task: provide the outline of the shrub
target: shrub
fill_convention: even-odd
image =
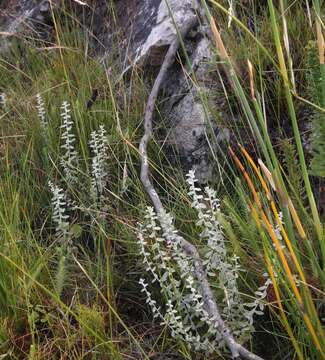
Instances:
[[[209,352],[218,351],[224,347],[223,335],[216,331],[204,307],[198,284],[194,276],[194,259],[186,254],[182,248],[177,232],[173,224],[173,216],[162,211],[158,216],[150,206],[146,211],[144,224],[140,225],[138,241],[140,251],[146,270],[152,276],[152,283],[159,283],[160,291],[166,300],[164,311],[153,298],[145,279],[141,278],[140,283],[148,303],[152,310],[154,318],[158,318],[171,329],[172,336],[184,340],[188,346],[196,350],[203,350]],[[223,319],[236,338],[242,342],[247,340],[254,331],[253,321],[254,315],[262,315],[264,306],[263,301],[267,294],[267,289],[272,280],[268,279],[254,294],[254,301],[250,303],[245,302],[240,292],[238,282],[240,272],[244,272],[239,263],[239,259],[235,254],[231,255],[224,236],[222,227],[218,220],[220,210],[219,201],[214,190],[208,187],[202,191],[197,186],[194,171],[190,171],[187,177],[189,188],[188,194],[192,200],[192,206],[196,211],[198,219],[196,224],[199,228],[201,238],[206,244],[207,249],[202,256],[207,274],[212,282],[216,285],[221,298],[218,302],[221,306]]]

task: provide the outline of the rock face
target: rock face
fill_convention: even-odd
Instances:
[[[210,41],[197,30],[192,39],[188,40],[186,46],[193,74],[193,78],[184,75],[184,71],[180,66],[172,68],[169,75],[169,79],[165,85],[165,93],[169,101],[165,103],[162,109],[167,121],[167,128],[169,128],[169,140],[170,144],[177,148],[182,165],[185,171],[195,168],[198,179],[202,182],[212,180],[214,174],[214,170],[212,158],[212,152],[218,152],[216,141],[220,140],[219,131],[214,118],[210,111],[213,102],[217,103],[217,99],[213,94],[213,86],[211,82],[210,69],[210,65],[213,55],[210,46]]]
[[[50,13],[50,3],[46,0],[39,1],[27,0],[8,0],[10,1],[3,0],[0,4],[0,25],[1,31],[5,32],[8,36],[16,34],[27,29],[28,25],[43,24],[48,20]],[[53,4],[55,7],[56,3],[54,0]]]
[[[155,58],[155,50],[160,50],[171,44],[177,34],[175,24],[176,24],[180,30],[190,19],[196,17],[191,0],[185,0],[181,1],[177,0],[171,0],[168,4],[163,0],[155,0],[153,1],[147,1],[147,5],[141,4],[135,20],[134,27],[135,29],[133,47],[136,56],[134,61],[140,61],[149,58]],[[158,65],[162,60],[161,56],[159,59],[155,59],[154,64]],[[147,22],[142,20],[148,18]]]
[[[218,148],[215,144],[222,138],[227,138],[227,131],[220,132],[211,113],[207,110],[206,99],[212,99],[217,109],[222,106],[213,95],[214,91],[211,81],[209,66],[213,56],[209,40],[201,26],[191,32],[184,41],[191,67],[189,69],[183,55],[183,62],[176,61],[170,70],[165,82],[162,96],[161,117],[157,118],[156,123],[163,122],[166,129],[167,145],[176,148],[185,171],[192,167],[196,168],[200,180],[204,182],[213,179],[213,166],[210,158],[211,150],[216,153]],[[106,1],[83,1],[72,0],[64,2],[65,6],[73,6],[82,19],[93,19],[92,24],[88,24],[98,41],[93,46],[98,56],[105,60],[105,55],[111,51],[113,34],[118,32],[120,41],[119,55],[123,68],[120,72],[125,73],[134,65],[156,69],[161,65],[168,47],[177,35],[176,26],[180,29],[197,14],[199,7],[199,1],[186,0],[115,0],[114,7],[114,17]],[[13,0],[9,1],[0,1],[0,31],[13,34],[33,27],[36,28],[43,24],[51,27],[51,8],[48,0]],[[57,6],[59,10],[62,3],[52,1],[52,6]],[[88,2],[87,7],[81,4]],[[9,46],[7,41],[5,47]]]

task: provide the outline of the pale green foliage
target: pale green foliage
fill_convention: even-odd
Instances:
[[[1,107],[5,107],[7,102],[7,98],[5,93],[0,93],[0,105]]]
[[[66,243],[67,239],[69,239],[69,217],[66,212],[67,212],[67,199],[63,189],[49,181],[49,187],[52,193],[52,206],[53,210],[52,219],[56,226],[56,234],[57,238],[63,240],[60,242]]]
[[[58,186],[49,181],[49,186],[52,193],[52,209],[53,207],[52,220],[56,226],[56,239],[58,243],[56,247],[57,253],[59,258],[57,268],[55,275],[55,289],[58,296],[61,296],[64,286],[66,278],[66,258],[65,254],[70,254],[72,250],[72,241],[70,231],[69,217],[67,214],[67,202],[66,195],[63,190]]]
[[[80,201],[80,197],[75,195],[80,191],[80,180],[84,172],[80,170],[80,165],[78,161],[79,155],[75,147],[76,140],[73,130],[73,122],[71,119],[71,112],[69,103],[65,100],[61,107],[62,128],[61,141],[61,149],[63,153],[59,159],[63,169],[64,175],[63,183],[67,184],[66,191],[58,185],[55,185],[49,180],[49,187],[52,193],[52,220],[55,225],[56,231],[56,250],[58,258],[58,263],[55,278],[55,288],[58,295],[60,296],[63,290],[67,276],[66,272],[71,253],[75,250],[73,243],[74,238],[79,236],[83,229],[77,224],[71,224],[69,214],[71,211],[82,216],[81,209],[88,215],[85,205]],[[85,188],[83,195],[82,200],[88,204],[94,204],[94,196],[96,203],[100,201],[101,207],[105,200],[105,188],[108,174],[107,167],[107,161],[108,143],[106,131],[102,124],[98,130],[92,132],[90,136],[89,146],[92,153],[91,164],[91,170],[89,174],[85,176],[85,184],[90,184],[90,189]],[[47,141],[47,132],[48,124],[46,120],[46,113],[43,100],[39,94],[37,97],[37,107],[44,140]],[[78,172],[81,174],[78,179]]]
[[[37,103],[36,107],[38,111],[38,115],[40,123],[45,138],[48,130],[48,123],[46,118],[46,114],[44,101],[41,95],[37,93],[36,98]]]
[[[107,157],[108,147],[107,134],[105,129],[103,125],[100,125],[99,130],[91,132],[91,139],[89,143],[91,149],[93,153],[92,162],[92,168],[91,172],[92,178],[92,189],[97,199],[102,199],[104,194],[105,186],[107,182],[108,173],[107,170]]]
[[[164,212],[157,215],[152,208],[148,208],[145,217],[145,223],[141,225],[138,236],[140,252],[147,271],[152,276],[152,283],[159,282],[160,290],[166,301],[164,312],[153,298],[144,279],[139,280],[155,318],[160,318],[162,322],[170,327],[172,336],[183,339],[192,349],[209,352],[218,351],[224,346],[222,335],[218,332],[212,324],[212,320],[205,310],[200,293],[200,284],[195,280],[193,259],[185,253],[182,247],[182,242],[173,224],[173,219],[171,215]],[[235,255],[230,255],[221,225],[218,220],[220,209],[216,193],[213,189],[206,187],[203,192],[196,185],[194,170],[188,173],[189,195],[192,199],[192,207],[196,210],[198,218],[196,225],[200,230],[200,236],[207,246],[207,250],[202,255],[206,271],[211,280],[223,293],[222,299],[218,300],[224,321],[238,340],[243,341],[247,339],[254,330],[253,323],[254,314],[262,314],[263,302],[270,282],[269,278],[256,292],[252,303],[245,303],[238,288],[239,272],[244,270],[239,266],[239,258]]]
[[[73,123],[71,119],[71,114],[70,105],[67,101],[63,101],[61,108],[62,112],[61,115],[62,119],[62,123],[61,127],[63,132],[61,137],[62,145],[61,143],[62,153],[61,162],[66,180],[68,182],[77,182],[76,171],[78,167],[78,154],[75,148],[76,139],[72,129]]]

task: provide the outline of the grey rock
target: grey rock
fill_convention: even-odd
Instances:
[[[170,99],[163,107],[163,112],[170,130],[167,139],[167,143],[177,149],[185,172],[191,169],[196,170],[198,180],[203,183],[215,180],[216,178],[214,157],[220,155],[220,147],[229,141],[230,135],[228,129],[223,129],[217,126],[216,120],[210,110],[216,107],[216,111],[225,107],[223,97],[218,97],[215,91],[216,86],[221,88],[221,84],[211,74],[211,68],[210,64],[213,59],[213,54],[210,42],[201,30],[198,30],[196,36],[187,45],[187,53],[189,57],[191,65],[191,69],[194,74],[190,80],[186,77],[182,68],[171,69],[169,79],[165,85],[166,89],[165,93],[166,97]],[[188,68],[185,73],[189,72]]]
[[[33,31],[33,28],[39,24],[44,24],[47,19],[51,17],[51,9],[49,0],[15,0],[17,1],[12,1],[7,4],[0,4],[0,31],[5,35],[1,38],[0,45],[0,54],[8,51],[10,47],[11,39],[16,35]],[[53,9],[59,4],[58,0],[53,0],[52,3]]]
[[[176,149],[181,160],[185,171],[194,167],[202,182],[209,181],[214,178],[214,167],[210,155],[218,153],[218,142],[227,141],[227,131],[221,131],[216,124],[214,117],[209,111],[212,106],[205,106],[209,100],[218,109],[224,106],[215,95],[215,86],[219,86],[210,74],[210,63],[213,58],[210,41],[208,39],[205,28],[201,26],[191,32],[185,40],[185,46],[192,66],[189,70],[183,56],[182,62],[176,61],[170,70],[162,90],[161,99],[161,111],[162,117],[156,117],[155,124],[161,127],[161,121],[166,127],[166,144]],[[119,50],[119,63],[124,64],[120,73],[124,74],[135,65],[150,69],[150,73],[157,72],[163,61],[167,49],[177,35],[176,26],[180,29],[191,19],[196,16],[200,6],[198,0],[168,0],[168,6],[166,0],[115,0],[116,25],[109,14],[107,2],[103,0],[99,0],[92,3],[93,8],[83,7],[82,11],[89,11],[89,18],[93,18],[94,22],[92,30],[99,40],[93,47],[104,63],[106,58],[111,54],[114,36],[117,32],[121,40]],[[0,30],[12,34],[27,30],[31,24],[36,26],[49,16],[51,10],[48,0],[16,0],[16,7],[11,8],[0,2]],[[8,48],[9,42],[2,43],[2,49]],[[60,2],[59,0],[51,2],[57,6]],[[72,1],[71,3],[78,9],[78,4]],[[84,16],[79,18],[88,18]]]
[[[184,24],[196,16],[194,10],[192,0],[170,0],[168,4],[165,0],[157,1],[151,1],[151,6],[144,6],[139,13],[135,26],[137,26],[135,39],[139,39],[135,44],[135,52],[136,56],[134,61],[138,62],[151,56],[155,48],[156,49],[163,48],[171,44],[177,34],[176,26],[181,30]],[[151,21],[147,22],[140,21],[149,10]],[[163,59],[160,59],[156,64],[161,63]],[[146,36],[139,35],[144,33]]]
[[[190,60],[196,81],[195,86],[184,73],[183,68],[186,64],[175,64],[169,73],[164,85],[162,100],[161,112],[166,130],[166,138],[164,143],[176,148],[185,172],[194,167],[200,182],[210,181],[215,178],[214,167],[211,158],[211,151],[217,154],[219,147],[217,143],[229,140],[229,132],[219,130],[212,115],[202,100],[213,97],[213,87],[211,83],[210,68],[209,64],[213,58],[211,44],[206,35],[206,30],[202,27],[193,31],[185,42],[186,47]],[[162,63],[167,49],[177,35],[176,25],[180,30],[187,21],[196,16],[199,8],[199,3],[191,0],[169,0],[169,9],[164,0],[148,0],[137,4],[133,10],[137,15],[133,23],[130,38],[128,42],[132,44],[128,49],[126,57],[130,60],[124,71],[135,65],[148,66],[158,66]],[[155,123],[160,127],[161,119],[157,118]],[[214,99],[214,103],[218,103],[218,99]],[[173,19],[170,15],[170,10],[173,14]]]

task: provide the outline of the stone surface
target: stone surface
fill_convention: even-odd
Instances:
[[[196,84],[193,84],[192,80],[185,77],[183,69],[172,69],[170,73],[170,77],[174,81],[168,81],[165,86],[167,95],[170,100],[165,106],[163,112],[168,120],[170,130],[169,135],[169,144],[177,147],[181,161],[186,172],[191,168],[195,168],[199,180],[203,181],[210,180],[213,176],[213,168],[209,159],[210,150],[208,147],[208,126],[211,125],[213,131],[216,131],[215,123],[211,115],[204,105],[203,98],[209,97],[210,90],[206,85],[205,78],[208,73],[209,62],[212,58],[209,41],[198,34],[192,41],[192,43],[187,50],[195,75]]]
[[[227,138],[226,131],[220,134],[212,114],[207,111],[203,99],[211,99],[216,108],[223,106],[214,94],[216,79],[211,79],[209,64],[213,56],[208,39],[202,27],[191,32],[185,40],[186,50],[193,68],[188,70],[184,55],[181,61],[176,61],[170,70],[161,95],[162,101],[161,112],[162,116],[156,118],[156,124],[161,128],[161,120],[165,127],[165,143],[176,148],[185,170],[195,167],[202,182],[212,180],[214,171],[210,157],[211,151],[216,153],[218,147],[215,143],[221,138]],[[121,73],[126,73],[133,65],[148,67],[157,72],[163,60],[168,47],[177,35],[175,24],[180,29],[192,18],[197,16],[196,12],[199,6],[197,0],[168,0],[168,7],[166,0],[114,0],[114,17],[106,1],[102,0],[94,1],[88,1],[89,6],[83,6],[72,0],[64,2],[74,8],[80,15],[80,19],[93,19],[91,24],[85,23],[91,30],[94,36],[93,46],[94,52],[104,60],[112,52],[114,36],[119,39],[119,47],[118,51],[119,61],[122,65]],[[48,0],[13,0],[0,2],[0,31],[13,34],[23,31],[28,31],[32,27],[36,28],[43,23],[51,27],[50,14],[50,8]],[[7,42],[1,47],[6,48],[9,43]],[[61,5],[57,2],[51,1],[55,5]],[[192,70],[191,77],[187,76]]]
[[[148,65],[157,66],[162,63],[166,50],[173,40],[177,33],[175,25],[181,30],[182,28],[190,19],[195,17],[196,0],[168,0],[168,6],[166,0],[117,0],[115,3],[115,8],[117,27],[121,40],[122,47],[126,51],[125,55],[130,66],[135,64],[144,66]],[[109,51],[110,40],[111,36],[107,34],[109,38],[103,39]],[[172,12],[173,17],[169,16]]]
[[[0,2],[0,27],[1,31],[10,34],[14,35],[22,31],[31,30],[30,25],[40,23],[45,23],[50,13],[50,4],[48,0],[35,0],[37,1],[29,0],[12,0],[7,2],[6,1]],[[56,5],[56,1],[52,1],[54,7]]]
[[[134,46],[135,52],[135,61],[140,61],[151,56],[155,49],[163,48],[171,44],[177,34],[175,24],[180,29],[192,18],[196,16],[192,6],[193,0],[173,0],[169,1],[169,6],[167,6],[167,2],[163,0],[153,0],[150,5],[146,6],[141,5],[142,8],[136,17],[135,26]],[[162,58],[155,62],[156,65],[162,62]],[[149,21],[142,21],[148,16]]]

